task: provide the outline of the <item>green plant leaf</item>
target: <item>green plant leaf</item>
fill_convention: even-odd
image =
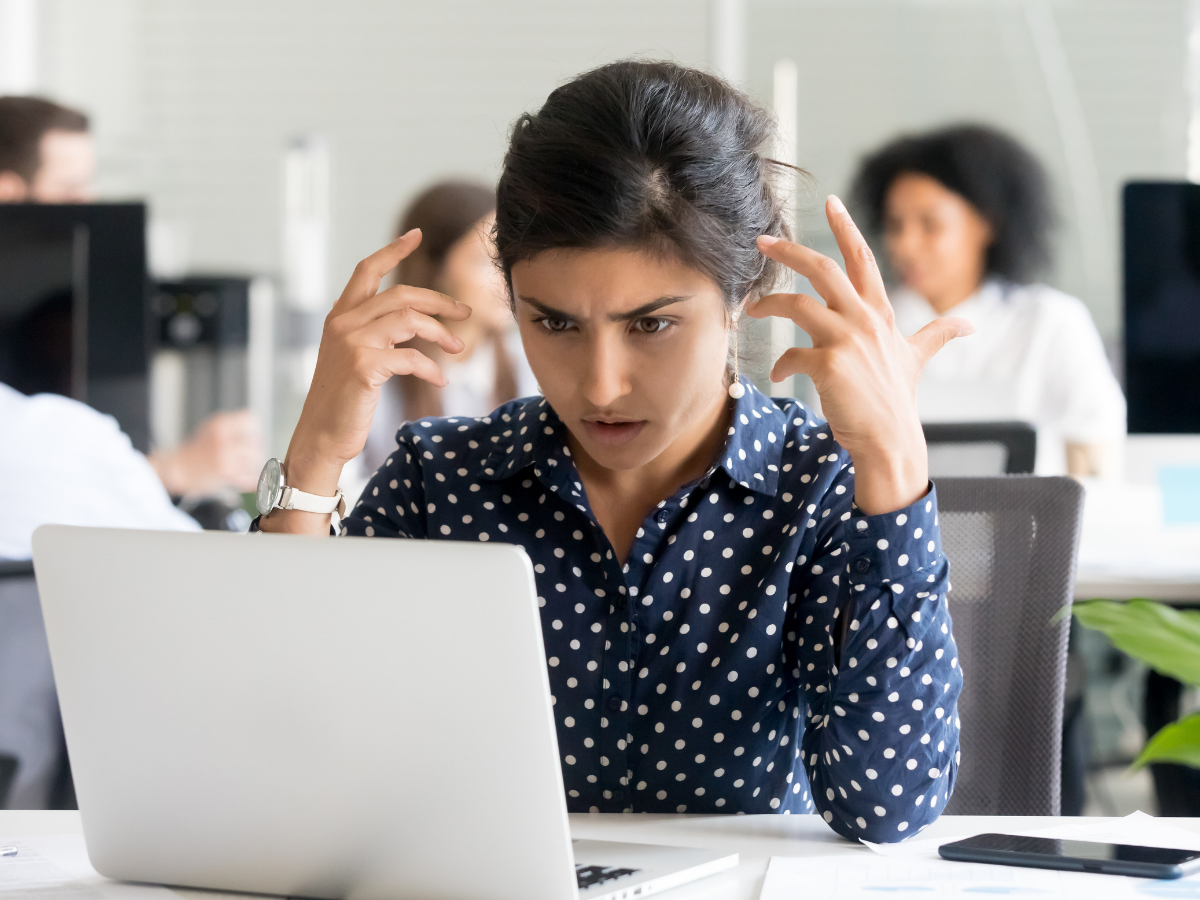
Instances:
[[[1172,762],[1200,768],[1200,712],[1166,726],[1154,735],[1132,765],[1135,770],[1151,762]]]
[[[1144,662],[1156,670],[1188,684],[1200,684],[1200,612],[1179,610],[1146,599],[1136,599],[1124,602],[1096,600],[1074,604],[1074,615],[1086,627],[1103,632],[1122,651]]]

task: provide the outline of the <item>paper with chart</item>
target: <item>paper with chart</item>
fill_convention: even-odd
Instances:
[[[0,848],[16,848],[16,854],[0,856],[0,896],[5,900],[180,900],[179,895],[165,888],[110,881],[97,873],[88,860],[83,836],[78,834],[18,838],[0,838]]]
[[[1119,900],[1123,898],[1200,900],[1200,876],[1164,881],[1116,876],[946,861],[937,856],[938,846],[970,835],[912,840],[897,844],[871,845],[861,853],[822,857],[772,857],[759,900],[803,900],[836,896],[840,900],[878,900],[882,897],[977,900],[984,896],[1011,896],[1042,900],[1086,897],[1090,900]],[[1140,812],[1123,819],[1092,822],[1085,821],[1014,833],[1035,836],[1194,849],[1200,849],[1200,835]]]

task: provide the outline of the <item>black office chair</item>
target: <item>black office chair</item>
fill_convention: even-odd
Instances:
[[[1007,474],[1028,474],[1034,471],[1036,452],[1036,431],[1030,423],[1015,421],[1002,422],[926,423],[923,427],[928,448],[930,473],[933,478],[958,477],[972,477]]]
[[[1054,617],[1071,603],[1084,491],[1073,478],[1016,476],[997,478],[941,478],[937,483],[940,525],[944,550],[950,564],[950,609],[965,685],[959,703],[961,761],[957,783],[945,812],[969,815],[1058,815],[1060,810],[1062,731],[1069,617]]]
[[[28,561],[0,561],[0,716],[4,716],[4,732],[14,744],[0,751],[0,808],[7,808],[12,803],[55,809],[75,808],[74,788],[66,752],[32,563]],[[23,774],[27,782],[21,796],[13,796],[13,790],[18,774]]]

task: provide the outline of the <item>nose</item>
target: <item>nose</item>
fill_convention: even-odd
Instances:
[[[591,406],[600,409],[608,408],[622,397],[630,393],[632,385],[628,368],[629,360],[619,338],[613,334],[597,334],[586,349],[586,358],[579,361],[581,369],[584,373],[581,386],[584,397]]]
[[[902,266],[914,255],[916,248],[916,229],[906,222],[891,225],[886,234],[885,245],[889,257],[893,265]]]

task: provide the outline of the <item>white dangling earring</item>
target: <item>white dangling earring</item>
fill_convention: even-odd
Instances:
[[[736,400],[742,398],[745,394],[745,387],[741,384],[739,379],[738,358],[738,327],[740,310],[734,312],[733,319],[734,331],[733,335],[734,339],[733,360],[733,378],[731,383],[728,388],[728,393],[730,397]]]

